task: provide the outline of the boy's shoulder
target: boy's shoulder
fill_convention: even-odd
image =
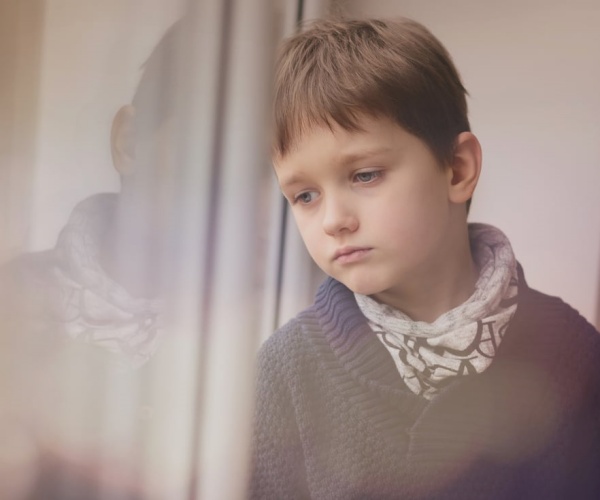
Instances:
[[[549,295],[528,287],[523,281],[525,286],[520,288],[518,306],[514,317],[503,341],[504,347],[503,358],[513,362],[524,363],[553,379],[563,387],[576,392],[588,383],[597,386],[600,382],[600,332],[573,307],[559,297]]]
[[[329,343],[328,339],[332,333],[337,336],[349,333],[348,328],[360,321],[366,325],[366,321],[359,309],[354,298],[354,294],[344,285],[333,278],[327,276],[319,286],[312,304],[301,311],[274,332],[263,344],[259,352],[261,357],[268,356],[281,352],[282,356],[296,355],[308,351],[322,350]]]
[[[600,334],[597,329],[572,306],[560,297],[548,294],[532,288],[525,284],[520,293],[517,312],[522,320],[531,322],[542,321],[548,326],[554,326],[557,331],[566,331],[575,333],[581,331],[585,331],[597,335],[600,341]],[[524,282],[524,277],[521,270],[521,278]]]
[[[263,363],[273,359],[273,362],[284,363],[288,361],[293,357],[302,356],[303,352],[308,349],[307,339],[305,333],[305,326],[316,320],[314,312],[314,304],[299,313],[294,317],[278,328],[261,346],[259,352],[259,362]]]

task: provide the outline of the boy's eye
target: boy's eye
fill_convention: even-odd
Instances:
[[[356,181],[360,183],[368,183],[372,182],[379,177],[380,177],[381,173],[382,172],[376,171],[368,171],[364,172],[360,172],[356,173],[354,177],[355,181]]]
[[[316,191],[306,191],[300,193],[294,197],[293,202],[296,203],[307,204],[315,200],[316,195]]]

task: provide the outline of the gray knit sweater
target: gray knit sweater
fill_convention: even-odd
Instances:
[[[560,300],[529,289],[520,270],[519,306],[493,363],[483,374],[459,377],[430,402],[413,394],[403,383],[390,356],[370,330],[355,301],[352,292],[331,278],[321,286],[313,305],[273,335],[260,350],[251,495],[255,499],[315,498],[320,499],[431,498],[480,499],[600,499],[600,334],[575,311]]]

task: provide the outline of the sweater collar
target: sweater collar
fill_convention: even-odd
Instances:
[[[384,393],[405,393],[414,396],[403,383],[389,354],[377,339],[357,305],[354,295],[346,286],[332,278],[327,278],[320,287],[316,296],[314,307],[318,321],[331,348],[346,370],[363,383]]]
[[[383,393],[409,394],[419,399],[425,399],[413,394],[403,382],[390,355],[369,326],[367,320],[358,307],[353,292],[344,285],[329,276],[322,284],[317,292],[313,309],[324,336],[334,353],[346,370],[364,384]],[[521,266],[517,263],[518,283],[520,300],[526,299],[526,295],[529,289]],[[513,339],[509,340],[513,328],[509,327],[505,335],[505,340],[499,350],[496,357],[502,357],[503,353],[511,354]]]
[[[353,293],[342,284],[329,277],[320,287],[312,310],[318,321],[327,342],[344,369],[363,385],[385,397],[387,402],[402,410],[412,423],[408,432],[410,441],[406,462],[408,474],[419,478],[418,484],[427,484],[428,478],[435,477],[437,486],[486,459],[517,460],[536,450],[552,437],[553,424],[561,418],[559,409],[572,407],[563,401],[557,407],[548,396],[553,381],[548,377],[562,348],[554,342],[556,329],[566,329],[566,325],[556,326],[563,321],[564,310],[558,302],[531,290],[527,286],[521,266],[517,265],[519,280],[519,307],[491,366],[482,374],[457,378],[430,401],[414,394],[405,386],[390,356],[371,330],[355,301]],[[398,418],[397,412],[380,416],[379,421],[389,422],[388,417]],[[551,422],[545,428],[539,428],[539,422]],[[548,421],[546,414],[557,415]],[[532,436],[536,439],[523,439]]]

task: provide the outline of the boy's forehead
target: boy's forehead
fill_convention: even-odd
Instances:
[[[391,120],[385,117],[371,117],[365,116],[358,119],[357,128],[347,129],[335,122],[330,125],[326,124],[317,124],[307,128],[297,135],[285,154],[275,150],[272,155],[272,161],[276,169],[283,165],[306,161],[314,157],[322,157],[326,155],[340,162],[350,163],[372,156],[389,152],[397,148],[403,134],[407,133],[404,129]]]

